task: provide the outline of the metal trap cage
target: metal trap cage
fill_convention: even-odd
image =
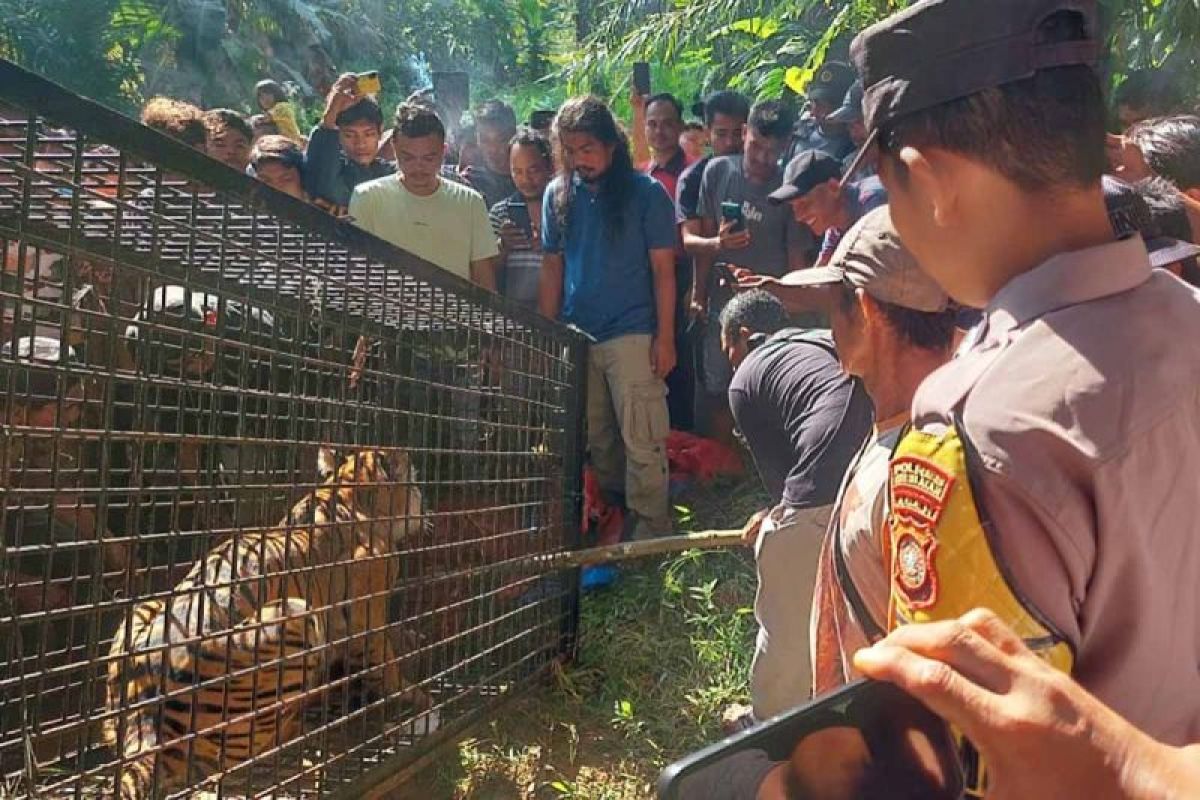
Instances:
[[[51,797],[355,797],[370,793],[540,676],[573,645],[579,592],[574,572],[551,572],[545,557],[578,546],[585,343],[570,332],[47,81],[0,60],[0,379],[0,795]]]

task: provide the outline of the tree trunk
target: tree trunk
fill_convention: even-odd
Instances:
[[[591,0],[576,0],[575,5],[575,17],[576,39],[577,44],[582,43],[591,34],[591,28],[592,4]]]

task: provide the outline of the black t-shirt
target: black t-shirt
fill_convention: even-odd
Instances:
[[[772,497],[796,509],[832,504],[848,465],[870,432],[873,421],[873,407],[860,383],[842,371],[828,333],[790,329],[780,332],[749,354],[735,373],[729,389],[730,406],[736,422],[746,440],[764,484]],[[796,340],[801,336],[819,338],[821,342]]]
[[[700,219],[703,215],[699,208],[700,191],[703,175],[706,167],[711,160],[713,156],[706,156],[685,169],[678,178],[676,192],[676,223],[681,224],[692,219]]]

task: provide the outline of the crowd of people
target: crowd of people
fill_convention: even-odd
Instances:
[[[468,122],[445,119],[435,95],[415,92],[388,118],[358,75],[344,74],[333,85],[318,124],[304,136],[285,93],[271,80],[256,86],[257,117],[158,97],[145,106],[142,122],[517,304],[576,327],[590,338],[586,416],[590,465],[607,500],[626,509],[626,538],[658,537],[673,530],[665,442],[672,427],[747,447],[772,501],[745,524],[758,572],[756,651],[748,680],[752,703],[727,715],[730,730],[754,724],[865,674],[899,682],[969,735],[986,760],[990,796],[1055,796],[1055,768],[1027,771],[1020,726],[1046,733],[1042,763],[1076,759],[1077,779],[1104,797],[1159,797],[1164,773],[1183,781],[1200,768],[1185,744],[1200,741],[1199,546],[1189,480],[1200,450],[1193,342],[1200,333],[1200,121],[1166,72],[1135,71],[1106,104],[1096,66],[1102,54],[1094,2],[1035,0],[990,5],[958,0],[924,0],[856,38],[849,63],[828,62],[815,74],[799,119],[786,103],[717,90],[689,115],[672,94],[633,94],[629,128],[597,97],[577,97],[520,125],[512,108],[497,99],[479,103]],[[1146,773],[1144,783],[1110,768],[1125,756]],[[31,339],[17,346],[49,354],[52,343]]]

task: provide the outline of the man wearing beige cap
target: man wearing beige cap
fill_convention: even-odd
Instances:
[[[892,225],[887,206],[869,212],[845,234],[828,265],[784,276],[784,286],[829,287],[828,310],[842,369],[861,380],[876,409],[874,433],[851,462],[835,504],[820,556],[812,608],[811,642],[814,695],[828,691],[854,678],[850,661],[854,652],[886,634],[889,576],[883,553],[889,457],[906,423],[914,392],[926,377],[949,359],[953,351],[955,314],[944,291],[920,270],[911,254],[903,247]]]

